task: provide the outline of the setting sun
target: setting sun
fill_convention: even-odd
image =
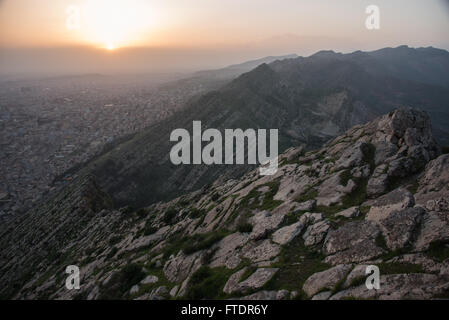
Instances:
[[[81,7],[81,34],[85,41],[89,42],[96,46],[105,48],[110,51],[120,47],[132,45],[142,40],[143,35],[148,31],[152,21],[152,15],[149,6],[145,1],[139,0],[87,0],[85,4]]]

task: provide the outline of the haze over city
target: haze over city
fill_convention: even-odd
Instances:
[[[446,33],[449,28],[449,3],[443,0],[421,1],[360,1],[356,0],[330,1],[267,0],[231,1],[144,0],[2,0],[0,4],[0,64],[1,74],[55,74],[95,72],[106,73],[187,72],[203,69],[222,67],[230,64],[271,55],[281,55],[293,53],[306,56],[323,49],[345,52],[360,50],[369,50],[406,44],[413,47],[432,46],[445,49],[449,49],[449,41]],[[366,7],[372,3],[380,7],[380,30],[369,30],[365,27]],[[68,21],[73,14],[78,14],[75,28],[68,28]]]

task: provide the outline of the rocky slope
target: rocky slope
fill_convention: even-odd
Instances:
[[[367,124],[356,126],[313,152],[300,148],[290,148],[280,156],[280,169],[275,176],[260,176],[256,169],[237,180],[220,180],[202,189],[167,202],[161,202],[135,211],[127,207],[117,210],[111,209],[109,197],[100,190],[91,176],[83,178],[48,203],[0,227],[0,279],[4,285],[0,289],[2,298],[101,299],[116,298],[137,299],[202,298],[283,299],[426,299],[449,296],[449,154],[442,155],[432,135],[429,117],[424,112],[411,109],[398,109]],[[82,272],[81,289],[70,291],[65,288],[65,267],[70,264],[78,265]],[[365,285],[365,266],[372,264],[381,268],[380,290],[368,290]]]
[[[130,205],[137,207],[147,206],[158,201],[168,201],[187,192],[193,191],[213,182],[220,177],[239,178],[254,166],[174,166],[168,156],[172,145],[169,138],[173,129],[184,128],[192,133],[192,121],[201,120],[203,129],[212,128],[220,129],[251,128],[279,129],[279,146],[281,151],[293,146],[305,145],[307,149],[321,147],[323,143],[343,133],[354,125],[365,123],[400,106],[418,107],[429,112],[434,124],[435,133],[442,143],[447,143],[449,114],[447,108],[449,97],[445,78],[436,77],[426,82],[417,82],[412,80],[419,78],[425,81],[436,67],[446,71],[449,63],[449,55],[446,51],[429,48],[422,49],[399,48],[376,52],[358,52],[351,54],[339,54],[332,52],[320,52],[307,58],[299,57],[260,65],[253,70],[240,76],[217,90],[209,92],[190,101],[181,111],[135,135],[131,139],[116,145],[99,157],[87,163],[80,174],[95,174],[98,183],[111,197],[117,206]],[[440,85],[432,84],[438,79]]]

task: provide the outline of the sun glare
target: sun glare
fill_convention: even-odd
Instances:
[[[82,34],[86,41],[91,43],[96,46],[111,51],[121,47],[133,45],[141,41],[150,28],[153,16],[147,1],[141,0],[87,0],[82,9]]]

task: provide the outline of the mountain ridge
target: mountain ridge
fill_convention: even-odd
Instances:
[[[197,299],[235,298],[250,299],[425,299],[448,296],[449,290],[449,226],[448,215],[449,155],[442,154],[433,137],[429,118],[424,112],[412,109],[397,109],[366,124],[355,126],[319,149],[307,151],[302,147],[291,148],[279,156],[280,168],[275,176],[259,176],[256,169],[237,180],[217,181],[212,185],[165,203],[161,202],[136,211],[126,207],[116,210],[111,208],[108,196],[100,190],[92,177],[70,186],[55,199],[16,220],[7,226],[1,226],[0,277],[5,285],[0,290],[2,297],[20,299],[44,298],[113,299],[119,298],[154,299],[182,298]],[[379,265],[381,275],[381,290],[369,290],[357,280],[365,274],[364,267],[369,264]],[[64,289],[66,264],[80,265],[82,276],[82,290],[75,292]]]

